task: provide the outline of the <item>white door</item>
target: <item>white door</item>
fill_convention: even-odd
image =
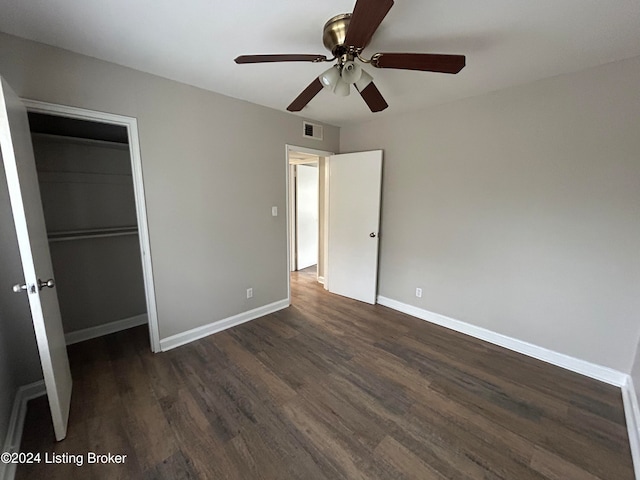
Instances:
[[[381,182],[382,166],[382,150],[335,155],[329,157],[328,266],[328,291],[372,304],[376,304]]]
[[[300,270],[318,264],[318,219],[319,215],[318,194],[318,165],[305,165],[301,164],[296,166],[296,227],[297,269]]]
[[[24,279],[15,278],[17,293],[28,297],[56,437],[58,441],[65,438],[69,413],[72,383],[57,295],[55,289],[52,267],[27,115],[25,107],[4,80],[0,78],[0,150],[5,171],[24,275]]]

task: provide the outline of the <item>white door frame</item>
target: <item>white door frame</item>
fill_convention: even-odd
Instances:
[[[148,319],[151,350],[156,353],[161,351],[160,344],[155,291],[149,237],[141,158],[139,142],[137,122],[136,118],[73,107],[25,99],[21,99],[28,111],[91,121],[96,121],[125,127],[127,129],[130,155],[139,235]]]
[[[324,181],[324,215],[322,220],[324,234],[323,235],[323,266],[325,289],[327,284],[327,277],[326,273],[328,240],[328,196],[329,178],[328,159],[334,152],[325,151],[304,147],[287,144],[285,153],[286,169],[286,205],[287,251],[287,298],[290,305],[291,301],[291,293],[290,276],[292,264],[292,238],[291,225],[292,219],[290,218],[291,192],[292,185],[290,171],[290,152],[300,152],[325,158]]]

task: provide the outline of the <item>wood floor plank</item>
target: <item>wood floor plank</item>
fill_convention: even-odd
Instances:
[[[373,450],[386,435],[387,430],[363,410],[337,393],[336,385],[331,382],[325,380],[298,390],[301,401],[316,405],[327,413],[332,422],[336,423],[349,433],[353,438]]]
[[[306,406],[306,402],[290,402],[284,406],[284,412],[292,423],[306,438],[306,442],[312,444],[321,455],[320,459],[323,469],[332,473],[331,478],[362,480],[368,478],[358,465],[359,459],[353,446],[348,447],[342,436],[338,434],[336,430],[328,425],[329,421],[325,418],[321,419]]]
[[[165,459],[157,465],[145,472],[143,480],[190,480],[197,479],[198,477],[181,451],[179,451]]]
[[[370,305],[330,294],[315,281],[315,275],[307,271],[292,274],[292,307],[158,355],[150,353],[145,326],[69,346],[74,388],[67,440],[55,442],[46,398],[30,401],[21,447],[21,451],[86,454],[90,451],[127,454],[127,462],[119,465],[21,465],[15,479],[208,479],[322,480],[351,479],[630,480],[634,478],[620,389],[377,305]]]
[[[268,445],[264,444],[259,435],[256,435],[254,429],[246,428],[239,435],[235,437],[224,447],[227,454],[236,465],[240,465],[243,472],[244,478],[260,479],[281,478],[285,478],[287,471],[282,466]]]
[[[260,382],[269,393],[272,398],[277,401],[286,402],[295,396],[296,392],[285,382],[272,371],[256,356],[246,350],[231,336],[221,335],[215,339],[216,344],[233,363],[237,368],[241,368],[245,374]]]
[[[142,478],[143,470],[138,461],[138,455],[129,441],[127,434],[128,427],[121,416],[115,418],[107,416],[98,416],[88,420],[87,425],[87,451],[103,455],[110,454],[126,455],[126,460],[123,464],[109,463],[97,463],[83,466],[83,473],[85,468],[91,468],[94,478],[108,478],[122,480],[134,478]]]
[[[447,478],[435,470],[423,461],[404,446],[390,436],[386,436],[376,449],[374,453],[379,455],[390,463],[407,479],[424,480],[447,480]]]
[[[126,434],[129,441],[143,470],[150,470],[170,459],[169,465],[176,465],[177,458],[181,456],[179,447],[169,424],[158,402],[145,403],[137,401],[125,403],[121,414],[126,427]]]
[[[199,478],[240,478],[240,474],[228,458],[222,455],[223,443],[219,441],[210,421],[194,399],[190,391],[182,390],[174,398],[166,397],[162,399],[161,403],[166,416],[175,434],[182,451],[189,464]]]
[[[534,469],[542,474],[547,478],[555,480],[596,480],[600,478],[577,466],[539,447],[536,447],[531,460],[531,465]]]

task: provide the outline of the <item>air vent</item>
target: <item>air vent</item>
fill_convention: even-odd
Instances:
[[[303,124],[303,137],[308,138],[319,140],[323,140],[323,126],[315,124],[304,121]]]

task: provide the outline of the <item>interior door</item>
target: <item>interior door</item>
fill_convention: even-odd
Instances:
[[[382,163],[382,150],[334,155],[329,158],[328,264],[327,287],[330,292],[372,304],[376,304],[380,206]]]
[[[56,440],[65,439],[70,405],[72,382],[57,295],[54,288],[53,271],[42,207],[26,109],[20,100],[3,79],[0,79],[0,150],[5,171],[23,271],[24,279],[16,279],[17,284],[14,288],[17,294],[27,295],[32,317],[54,428]]]

